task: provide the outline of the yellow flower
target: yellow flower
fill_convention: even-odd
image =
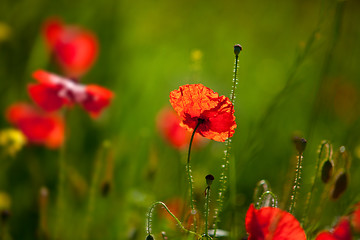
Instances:
[[[10,156],[14,157],[18,151],[20,151],[27,141],[25,136],[24,136],[22,132],[16,129],[8,128],[10,129],[5,129],[0,131],[0,145],[4,151],[6,155],[10,155]]]

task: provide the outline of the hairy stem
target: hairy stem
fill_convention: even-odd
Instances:
[[[152,231],[152,227],[151,229],[152,223],[152,213],[154,209],[157,205],[162,205],[165,209],[175,220],[179,226],[184,232],[195,235],[196,236],[201,239],[201,235],[197,233],[192,231],[185,228],[180,221],[169,209],[166,205],[166,204],[160,201],[157,202],[153,203],[148,212],[146,228],[148,235],[150,235]]]
[[[227,185],[227,179],[229,164],[229,153],[231,149],[231,145],[230,132],[228,138],[225,143],[226,149],[224,152],[223,163],[221,166],[220,185],[218,199],[217,198],[218,206],[216,210],[215,208],[214,225],[214,237],[216,237],[217,227],[218,229],[218,224],[220,220],[219,215],[223,208],[224,196],[228,186]],[[235,94],[236,86],[238,83],[237,75],[238,67],[238,63],[239,59],[238,54],[235,54],[235,63],[234,70],[233,83],[230,96],[230,99],[234,106],[235,98]],[[236,172],[234,166],[232,170],[232,175],[236,176]]]
[[[300,187],[301,173],[302,165],[302,161],[303,157],[302,153],[299,153],[297,162],[296,171],[292,192],[290,199],[289,213],[293,214],[296,206],[296,197],[298,190]]]

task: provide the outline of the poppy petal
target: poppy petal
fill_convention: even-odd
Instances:
[[[64,103],[64,101],[59,95],[59,88],[53,88],[41,83],[39,84],[29,84],[28,87],[28,91],[30,96],[35,103],[39,106],[46,111],[55,111],[61,108]]]
[[[60,81],[54,81],[54,76],[55,76],[59,78],[61,77],[43,70],[36,70],[32,75],[34,79],[35,79],[40,83],[42,83],[51,86],[55,86]]]
[[[58,18],[50,18],[44,25],[43,34],[48,45],[54,54],[57,61],[64,71],[67,76],[73,78],[77,78],[86,73],[96,60],[98,52],[98,42],[96,36],[91,32],[83,29],[77,26],[70,26],[64,25]]]
[[[54,114],[47,114],[25,103],[17,103],[12,105],[7,109],[6,114],[8,120],[16,126],[27,138],[28,142],[36,144],[43,144],[50,148],[57,148],[61,146],[64,140],[64,123],[63,119],[59,116]]]
[[[351,223],[353,227],[356,232],[360,233],[360,204],[359,202],[356,206],[356,208],[354,212],[351,216]]]
[[[63,24],[60,19],[54,17],[47,20],[46,21],[43,26],[43,31],[45,38],[46,42],[50,48],[51,49],[52,49],[60,38],[63,33],[64,28],[63,25]]]
[[[352,238],[351,233],[351,229],[349,221],[350,220],[346,217],[342,217],[339,222],[335,227],[335,228],[330,231],[324,231],[317,235],[316,240],[351,240]]]
[[[245,223],[247,232],[249,233],[249,240],[263,240],[267,239],[288,240],[305,240],[306,236],[304,231],[301,227],[299,223],[294,216],[289,213],[278,208],[269,207],[265,207],[258,210],[251,204],[246,215]]]
[[[81,102],[80,102],[84,109],[89,112],[92,117],[98,117],[102,110],[110,104],[110,102],[114,95],[111,91],[105,88],[101,87],[97,85],[87,85],[86,88],[87,98]]]
[[[71,40],[58,43],[55,50],[57,58],[60,64],[64,70],[67,75],[71,77],[79,77],[85,73],[93,64],[97,56],[98,43],[94,35],[89,32],[83,32],[80,34],[78,34],[72,37]]]

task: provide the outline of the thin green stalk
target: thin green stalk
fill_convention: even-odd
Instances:
[[[205,206],[205,232],[205,236],[208,236],[208,224],[209,208],[210,192],[210,186],[208,186],[205,190],[206,197]]]
[[[65,154],[66,150],[67,132],[67,128],[65,124],[64,137],[65,141],[63,143],[60,149],[59,155],[58,168],[59,166],[58,175],[58,185],[57,187],[58,191],[56,203],[56,217],[54,234],[54,238],[55,240],[62,239],[61,235],[60,237],[60,232],[62,232],[63,226],[63,220],[65,207],[64,198],[65,184],[66,172],[65,174],[66,169]],[[64,122],[67,123],[67,118],[68,112],[65,108],[64,113]]]
[[[96,191],[99,184],[100,173],[102,168],[102,160],[104,156],[105,151],[108,147],[109,146],[108,142],[104,142],[98,152],[97,156],[95,160],[94,168],[92,176],[92,179],[89,192],[89,198],[87,211],[86,216],[84,223],[83,238],[84,240],[88,239],[88,230],[92,220],[92,215],[94,210],[96,197]]]
[[[302,153],[299,153],[298,158],[296,169],[296,171],[292,193],[290,199],[289,213],[293,214],[295,210],[296,204],[296,197],[298,190],[300,187],[301,173],[302,165],[302,161],[303,157]]]
[[[308,221],[305,222],[306,219],[309,220],[309,212],[312,200],[312,195],[315,189],[316,182],[318,174],[320,163],[321,156],[324,148],[327,146],[328,151],[326,155],[326,160],[330,159],[332,150],[331,151],[331,146],[328,141],[324,141],[321,145],[319,150],[319,154],[316,161],[315,171],[315,175],[312,177],[311,184],[311,189],[307,196],[307,198],[305,204],[302,218],[300,223],[305,229],[307,222]]]
[[[195,205],[193,197],[193,178],[191,172],[190,157],[191,153],[191,149],[193,141],[194,136],[198,128],[203,121],[200,119],[199,119],[197,124],[192,133],[189,145],[187,160],[187,165],[186,167],[188,175],[189,186],[190,194],[190,198],[191,214],[194,215],[194,229],[196,229],[196,221],[195,214],[196,212]]]
[[[224,196],[227,189],[227,179],[229,164],[229,153],[231,149],[231,146],[230,131],[227,139],[225,143],[226,149],[224,152],[223,163],[221,166],[220,185],[218,199],[217,198],[218,206],[216,210],[215,208],[214,223],[214,237],[216,237],[217,227],[218,229],[218,224],[220,220],[219,215],[223,208]],[[239,44],[234,46],[235,59],[234,74],[233,79],[233,83],[230,96],[230,100],[234,106],[235,99],[235,95],[236,85],[238,84],[238,80],[237,75],[239,58],[238,56],[242,48]],[[236,174],[235,168],[234,167],[232,170],[234,177]]]
[[[184,227],[180,221],[169,209],[166,205],[166,204],[160,201],[153,203],[149,210],[147,218],[146,230],[148,235],[151,235],[152,231],[152,227],[151,229],[152,223],[152,213],[154,209],[157,205],[162,205],[165,209],[176,221],[179,226],[184,232],[195,235],[196,236],[201,239],[201,235],[193,231],[189,230]]]

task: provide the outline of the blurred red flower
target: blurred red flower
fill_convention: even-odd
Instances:
[[[180,150],[185,149],[188,145],[191,137],[191,133],[180,126],[181,120],[174,110],[168,107],[165,107],[158,113],[156,121],[157,128],[160,134],[166,142],[170,143],[173,147]],[[195,134],[193,141],[194,147],[198,147],[202,145],[206,142],[204,138],[202,138],[199,134]]]
[[[9,122],[13,124],[23,132],[29,142],[35,144],[42,144],[50,148],[57,148],[61,146],[64,140],[64,134],[65,124],[62,117],[56,114],[48,114],[37,109],[31,105],[26,103],[16,103],[7,108],[6,115]]]
[[[113,93],[109,90],[96,85],[83,85],[66,78],[41,70],[33,72],[33,77],[40,83],[36,84],[29,84],[28,90],[31,97],[40,107],[46,111],[56,111],[64,105],[68,105],[70,106],[76,103],[80,104],[85,110],[89,112],[92,117],[97,117],[105,107],[107,107],[113,97]]]
[[[213,140],[223,142],[234,134],[236,126],[233,105],[227,97],[219,95],[210,89],[200,84],[188,85],[180,86],[179,90],[175,90],[170,93],[170,102],[174,109],[182,119],[181,126],[192,132],[201,120],[196,132],[205,137]]]
[[[356,232],[360,233],[360,204],[359,202],[356,206],[356,208],[354,212],[352,213],[351,218],[351,223],[353,227]]]
[[[249,235],[248,240],[268,240],[272,239],[281,240],[305,240],[306,236],[304,231],[301,227],[299,223],[294,216],[289,213],[278,208],[268,207],[264,207],[258,210],[251,204],[247,212],[245,222],[247,231]]]
[[[351,240],[352,238],[351,233],[351,229],[349,221],[347,217],[342,217],[344,218],[341,218],[338,224],[332,230],[328,231],[324,231],[317,235],[316,240]]]
[[[54,54],[57,61],[62,68],[66,76],[73,78],[77,78],[86,73],[95,61],[98,53],[98,44],[97,39],[92,32],[85,30],[78,26],[72,26],[64,25],[60,19],[56,18],[50,18],[44,23],[43,32],[47,45]]]

